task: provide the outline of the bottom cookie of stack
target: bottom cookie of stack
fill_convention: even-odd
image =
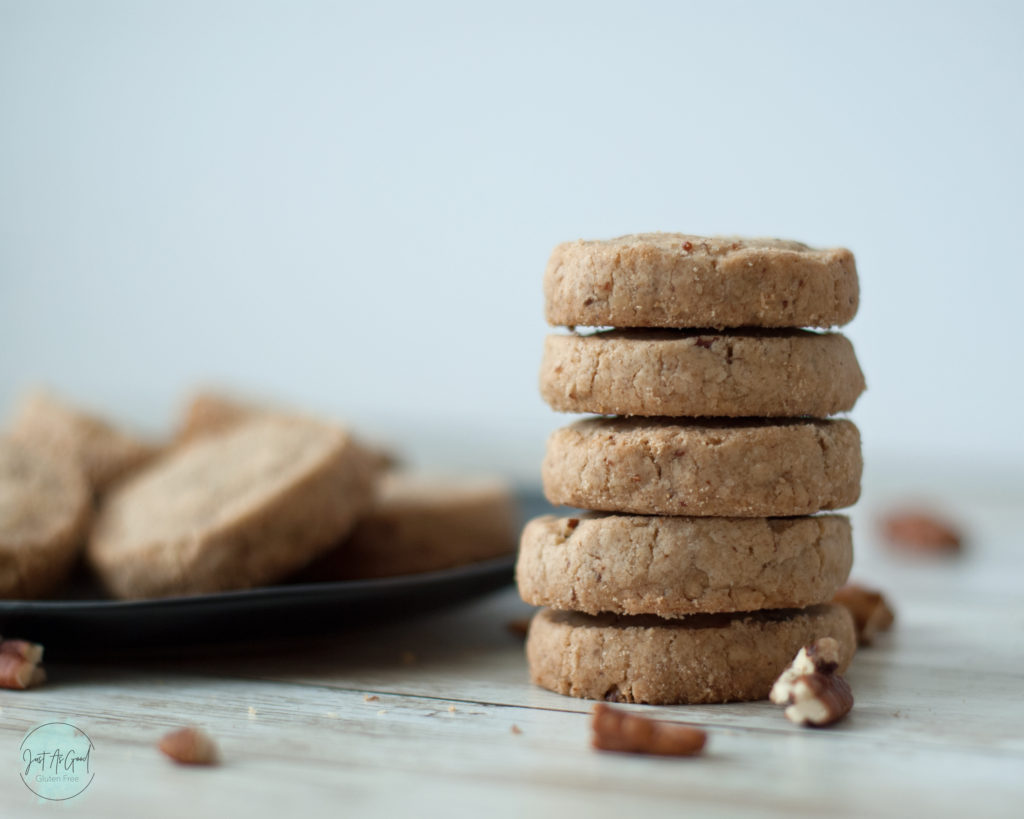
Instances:
[[[557,693],[591,699],[650,704],[714,703],[766,699],[775,679],[803,646],[822,637],[834,637],[840,644],[840,672],[846,669],[856,648],[853,620],[846,609],[833,603],[806,608],[731,614],[700,614],[672,621],[651,615],[625,616],[611,614],[591,615],[542,608],[531,622],[526,648],[532,682]]]

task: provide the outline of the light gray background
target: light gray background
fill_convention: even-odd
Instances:
[[[185,392],[196,383],[220,384],[343,416],[404,443],[420,455],[535,476],[546,432],[563,422],[538,399],[535,380],[543,334],[541,276],[550,247],[562,240],[654,229],[777,235],[855,250],[862,280],[862,311],[850,330],[871,388],[853,412],[874,462],[1011,469],[1023,460],[1021,362],[1024,25],[1023,3],[583,3],[447,4],[38,2],[1,0],[0,5],[0,411],[7,413],[23,388],[38,382],[156,432],[169,426]]]

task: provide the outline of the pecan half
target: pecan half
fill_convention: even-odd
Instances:
[[[12,689],[25,689],[42,684],[46,680],[45,672],[39,665],[42,659],[44,650],[42,645],[23,640],[9,639],[0,641],[0,687]]]
[[[194,726],[189,726],[166,734],[160,741],[158,745],[159,750],[176,762],[183,764],[196,765],[212,765],[218,763],[218,752],[215,744],[209,736]]]
[[[953,524],[933,514],[921,511],[898,511],[885,516],[882,521],[882,532],[891,545],[905,550],[923,553],[946,554],[958,552],[962,546],[962,536]]]
[[[846,607],[853,616],[858,644],[863,646],[870,645],[878,632],[890,630],[894,622],[894,615],[886,600],[880,592],[855,584],[847,584],[836,592],[833,602]]]
[[[699,754],[706,744],[706,733],[699,729],[683,725],[661,722],[629,713],[598,702],[594,707],[592,724],[593,732],[592,746],[601,750],[672,756],[689,756]]]

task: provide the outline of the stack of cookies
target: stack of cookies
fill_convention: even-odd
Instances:
[[[549,502],[593,511],[567,517],[543,516],[524,529],[516,574],[522,598],[541,607],[531,626],[526,649],[533,682],[562,694],[623,702],[696,703],[762,699],[803,644],[828,635],[839,640],[845,668],[856,646],[848,611],[829,602],[847,577],[852,561],[851,527],[846,516],[816,513],[848,506],[858,500],[862,465],[859,432],[850,421],[828,417],[851,409],[865,385],[851,343],[839,333],[805,330],[846,324],[858,309],[858,282],[853,257],[848,250],[816,250],[792,241],[643,234],[611,240],[567,243],[555,248],[545,275],[546,316],[550,324],[613,329],[548,336],[541,371],[541,394],[556,411],[599,414],[554,432],[549,441],[542,476]]]

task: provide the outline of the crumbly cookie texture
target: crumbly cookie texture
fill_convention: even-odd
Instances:
[[[279,580],[311,561],[345,536],[370,506],[376,470],[374,459],[343,429],[307,420],[263,417],[239,424],[223,434],[199,438],[181,446],[115,490],[101,510],[88,547],[88,559],[105,585],[115,596],[129,598],[195,594],[250,587]]]
[[[677,233],[633,234],[609,240],[574,241],[557,245],[549,259],[544,278],[546,320],[552,325],[632,327],[826,327],[842,325],[852,320],[858,308],[859,288],[854,256],[846,249],[816,250],[798,242],[771,238],[703,237]]]
[[[625,617],[608,614],[596,616],[543,608],[532,621],[526,649],[532,682],[561,694],[591,699],[654,704],[709,703],[766,699],[776,679],[803,646],[821,637],[835,637],[840,647],[840,671],[848,666],[856,647],[852,619],[845,609],[833,604],[800,609],[730,615],[695,615],[676,621],[647,616]]]
[[[107,421],[75,407],[46,392],[38,391],[28,395],[21,403],[11,427],[11,436],[30,446],[46,448],[59,457],[70,458],[78,463],[95,494],[100,495],[113,484],[156,456],[159,448],[116,427]]]
[[[347,539],[304,570],[299,579],[309,582],[392,576],[445,569],[514,552],[519,521],[518,511],[511,488],[496,478],[458,478],[397,471],[385,475],[373,508],[365,514]]]
[[[664,419],[593,418],[555,431],[549,439],[542,472],[545,495],[551,503],[586,509],[639,514],[757,517],[804,515],[851,505],[859,498],[862,465],[859,431],[848,420],[732,421],[683,422]]]
[[[11,599],[39,597],[51,591],[65,579],[82,545],[91,510],[90,487],[76,462],[9,438],[0,438],[0,598]]]
[[[529,521],[523,532],[517,565],[517,580],[521,598],[533,605],[590,613],[651,614],[672,618],[693,614],[795,608],[829,602],[848,576],[853,559],[850,520],[840,515],[791,518],[709,518],[588,514],[581,517],[565,518],[548,515]]]
[[[823,417],[850,410],[866,386],[851,343],[842,334],[799,331],[743,331],[726,333],[655,330],[618,330],[586,335],[548,335],[540,372],[540,394],[553,409],[565,412],[641,416],[699,417]]]

